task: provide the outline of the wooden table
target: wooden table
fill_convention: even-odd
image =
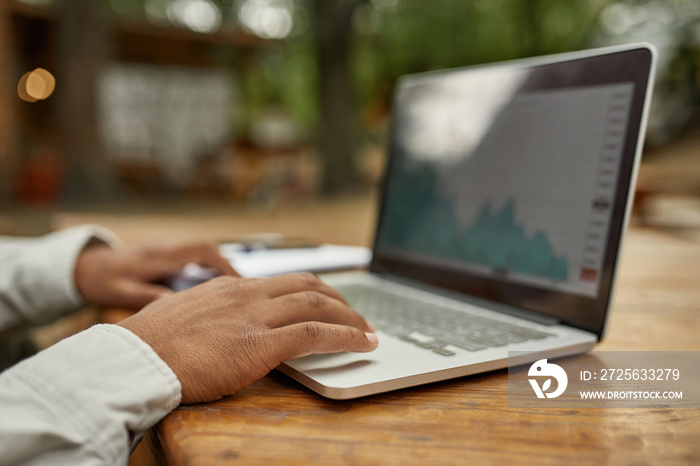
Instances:
[[[326,400],[276,371],[233,396],[208,404],[179,407],[148,432],[140,450],[148,449],[151,460],[159,464],[188,465],[265,464],[507,464],[515,462],[538,464],[604,463],[621,464],[700,464],[700,409],[516,409],[507,407],[507,371],[498,371],[350,401]],[[628,234],[608,337],[596,350],[700,350],[700,242],[655,230],[635,228]]]

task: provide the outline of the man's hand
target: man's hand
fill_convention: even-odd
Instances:
[[[151,346],[176,374],[182,385],[182,404],[212,401],[237,392],[263,376],[284,361],[313,353],[327,353],[347,351],[368,352],[377,348],[377,339],[372,326],[350,308],[339,293],[311,274],[294,274],[265,279],[247,279],[220,277],[165,299],[155,301],[140,312],[118,324],[134,333]]]
[[[78,257],[74,271],[76,287],[86,302],[93,305],[119,307],[137,310],[157,299],[171,295],[172,291],[166,287],[153,283],[175,275],[189,262],[216,269],[223,275],[238,276],[226,259],[219,254],[217,246],[208,242],[168,247],[148,246],[132,248],[112,249],[105,245],[89,245]]]

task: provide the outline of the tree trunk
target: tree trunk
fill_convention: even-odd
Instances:
[[[57,118],[62,156],[67,170],[65,198],[67,202],[80,204],[110,201],[116,197],[116,183],[106,164],[97,118],[97,84],[100,71],[107,57],[108,47],[108,28],[105,21],[102,2],[91,0],[59,0],[56,5],[57,21]]]
[[[320,131],[318,149],[324,163],[322,189],[324,194],[335,194],[355,190],[360,184],[359,172],[355,161],[358,148],[359,119],[350,79],[349,64],[349,55],[353,12],[361,0],[314,0],[315,13],[314,18],[315,47],[319,74],[320,118]]]
[[[14,52],[15,48],[9,11],[6,4],[1,4],[0,9],[0,150],[0,206],[9,205],[14,202],[15,180],[17,168],[17,121],[16,117],[17,109],[17,83]]]

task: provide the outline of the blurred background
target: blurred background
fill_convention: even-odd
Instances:
[[[700,212],[696,199],[700,194],[700,2],[693,0],[293,0],[0,0],[0,233],[35,234],[83,220],[101,220],[77,215],[86,212],[243,212],[247,215],[274,215],[286,206],[353,198],[371,200],[383,169],[391,93],[397,78],[403,74],[639,41],[656,44],[660,57],[637,202],[642,223],[665,215],[664,202],[683,196],[681,211]]]

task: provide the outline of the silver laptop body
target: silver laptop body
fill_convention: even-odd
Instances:
[[[352,307],[378,326],[379,348],[373,352],[311,355],[283,363],[278,369],[326,398],[349,399],[536,361],[554,354],[559,356],[589,351],[603,336],[609,311],[621,245],[629,216],[650,98],[655,52],[650,45],[639,44],[407,76],[400,80],[395,91],[389,154],[370,271],[327,275],[322,278],[344,295]],[[507,356],[513,351],[525,352],[517,361]]]

